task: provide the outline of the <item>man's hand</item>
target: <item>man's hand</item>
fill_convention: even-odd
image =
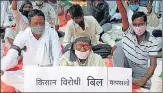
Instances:
[[[143,87],[146,82],[145,80],[137,80],[133,82],[133,85],[137,87],[138,88],[142,87],[142,85]]]

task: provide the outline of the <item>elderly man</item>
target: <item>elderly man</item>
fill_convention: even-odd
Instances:
[[[60,65],[63,66],[106,66],[104,59],[101,59],[103,58],[99,55],[94,53],[92,50],[91,40],[89,38],[83,37],[82,37],[75,39],[75,40],[71,46],[71,49],[62,55],[60,59]]]
[[[49,27],[45,27],[45,17],[42,11],[35,9],[29,12],[29,14],[28,19],[29,17],[29,22],[30,26],[29,27],[24,30],[26,31],[19,32],[14,41],[13,44],[9,50],[7,54],[3,60],[1,60],[1,74],[3,74],[1,78],[2,82],[3,82],[6,84],[14,87],[20,91],[23,92],[23,82],[24,74],[23,70],[13,71],[6,71],[6,70],[11,68],[17,64],[16,61],[19,55],[20,56],[23,49],[23,67],[26,66],[46,66],[46,67],[59,65],[59,57],[61,54],[61,49],[58,36],[55,30]]]

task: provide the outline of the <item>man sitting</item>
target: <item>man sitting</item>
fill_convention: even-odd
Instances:
[[[68,21],[68,22],[65,29],[65,35],[63,41],[64,45],[69,44],[69,43],[74,41],[77,38],[81,36],[85,36],[91,39],[91,41],[93,45],[97,45],[99,40],[99,36],[101,38],[103,42],[111,46],[114,46],[115,45],[115,41],[111,40],[107,33],[104,33],[103,29],[102,28],[97,21],[93,16],[84,16],[83,10],[82,9],[80,5],[72,5],[70,8],[70,12],[72,19]]]
[[[1,78],[2,82],[6,84],[7,85],[12,86],[19,90],[21,92],[25,91],[24,90],[23,84],[24,80],[24,72],[23,70],[13,71],[5,71],[11,68],[17,64],[17,57],[21,55],[21,51],[24,50],[23,53],[23,67],[26,66],[47,66],[47,67],[59,65],[59,57],[61,54],[61,49],[58,36],[55,30],[49,27],[45,27],[45,17],[42,11],[35,9],[29,12],[29,21],[30,27],[26,28],[25,31],[19,32],[14,41],[6,56],[5,56],[3,60],[1,58],[1,74],[3,74]]]
[[[152,5],[149,3],[148,2],[147,8],[148,12],[147,13],[147,22],[149,26],[153,27],[157,27],[159,24],[159,19],[155,13],[154,13],[152,9]]]
[[[98,22],[101,26],[109,22],[110,20],[109,10],[109,6],[108,3],[103,0],[95,0],[92,5],[93,5],[92,8],[92,14],[93,16]]]
[[[60,59],[60,65],[63,66],[106,66],[104,59],[101,59],[103,58],[99,55],[94,53],[92,50],[91,40],[89,38],[83,37],[82,37],[75,39],[75,40],[71,46],[70,50],[63,54]]]
[[[145,88],[150,89],[151,84],[150,79],[156,67],[156,57],[152,56],[152,53],[158,51],[158,45],[155,37],[150,35],[146,30],[147,21],[147,17],[145,13],[143,12],[135,12],[132,17],[132,24],[130,25],[128,21],[127,14],[127,13],[123,5],[122,1],[116,0],[117,3],[120,14],[121,12],[122,20],[123,31],[124,33],[124,37],[122,38],[122,42],[117,44],[113,55],[114,59],[114,66],[132,68],[133,85],[134,84],[137,88],[141,87]],[[150,66],[148,66],[148,59],[150,62]]]

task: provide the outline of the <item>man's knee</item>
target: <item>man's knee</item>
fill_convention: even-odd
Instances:
[[[113,65],[116,67],[124,67],[125,55],[122,49],[122,47],[121,42],[118,42],[115,47],[114,51],[113,52]]]

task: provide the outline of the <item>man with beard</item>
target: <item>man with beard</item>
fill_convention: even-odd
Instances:
[[[70,8],[70,14],[72,18],[72,19],[68,21],[68,22],[65,29],[65,34],[64,39],[63,41],[64,45],[69,44],[69,43],[74,41],[77,38],[82,36],[90,38],[93,45],[97,45],[99,41],[99,36],[103,42],[108,44],[109,45],[114,46],[115,44],[115,42],[111,40],[109,40],[109,38],[108,34],[104,33],[103,29],[102,28],[97,21],[93,16],[84,16],[83,10],[82,9],[80,5],[72,5]]]

